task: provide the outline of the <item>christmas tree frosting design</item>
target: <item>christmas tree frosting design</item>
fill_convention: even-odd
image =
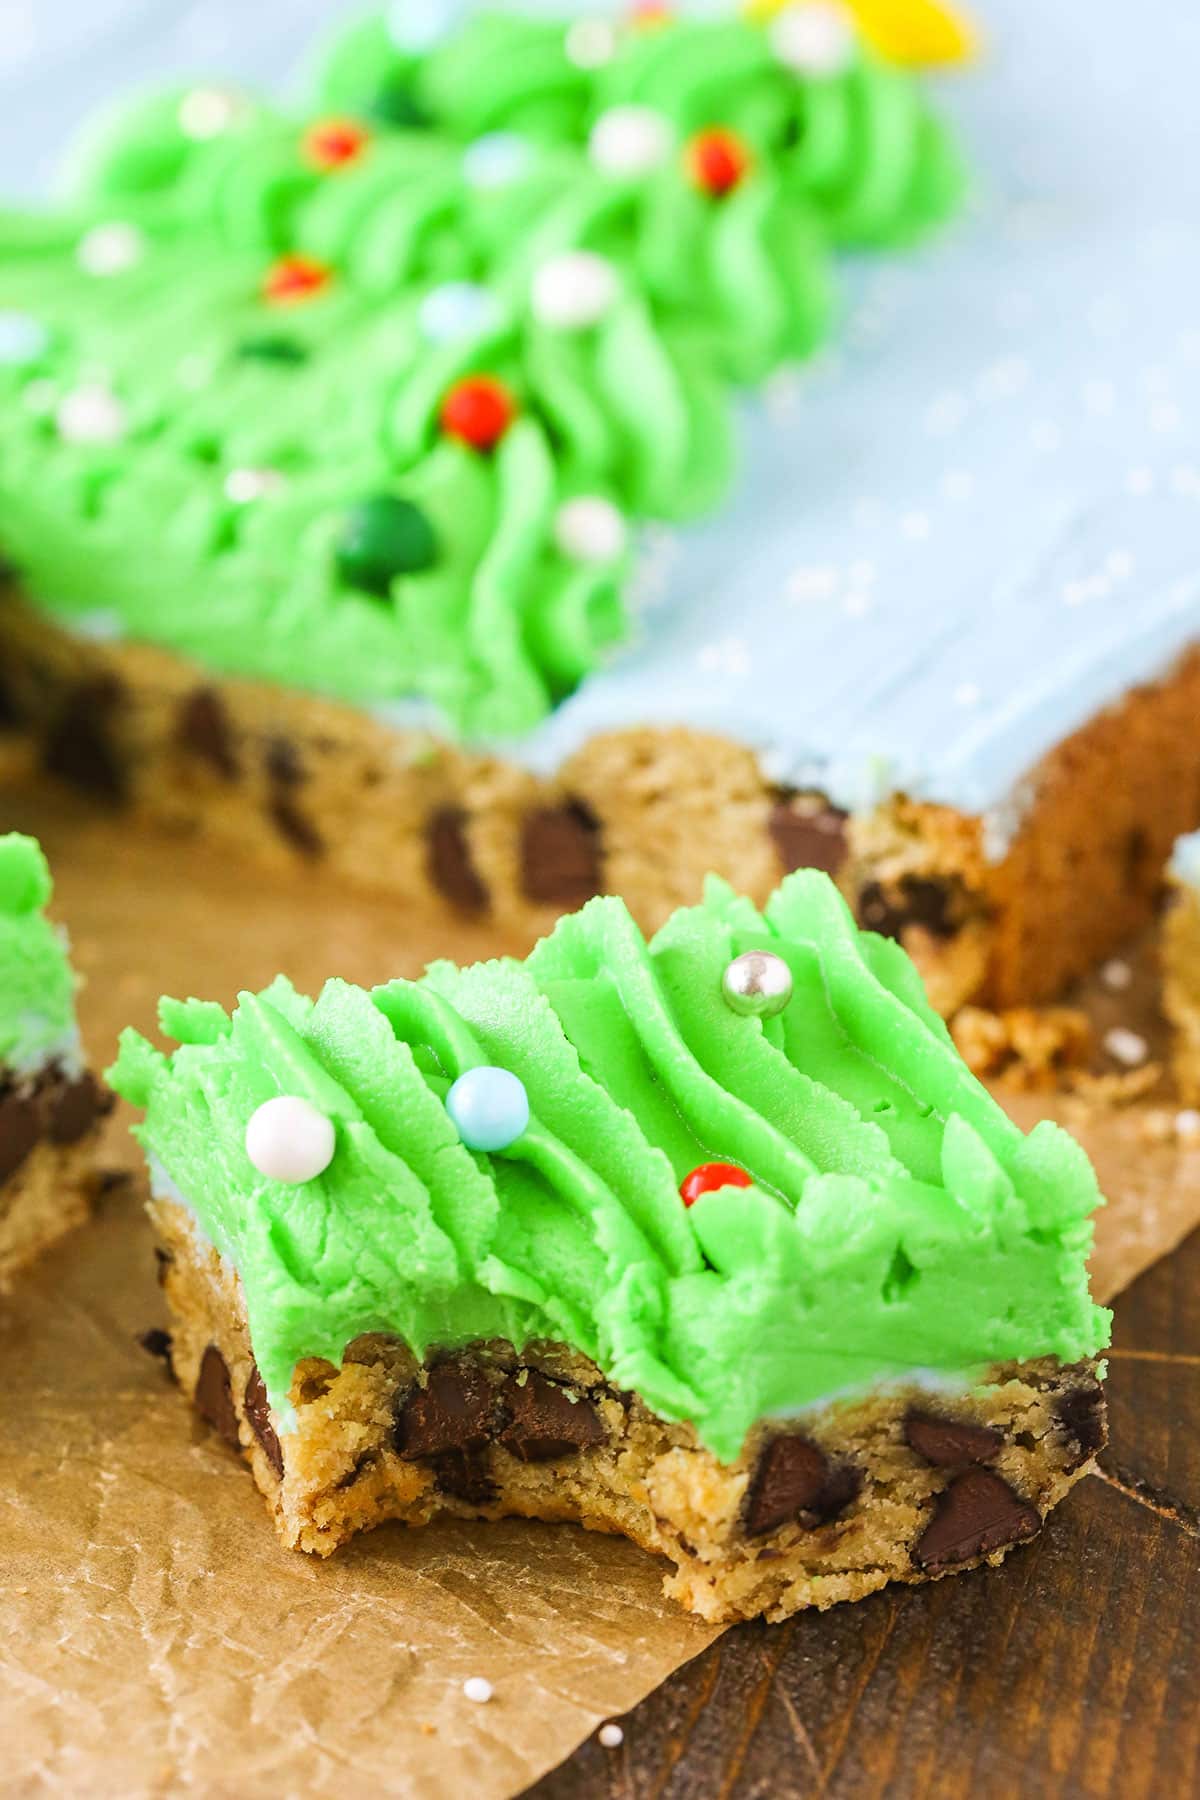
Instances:
[[[1110,1317],[1089,1299],[1086,1268],[1097,1182],[1081,1148],[1050,1122],[1024,1137],[968,1071],[899,946],[859,930],[828,877],[802,871],[784,883],[762,913],[714,880],[701,906],[677,912],[647,945],[620,900],[600,898],[566,919],[522,962],[432,966],[419,982],[396,981],[370,992],[333,980],[314,1003],[283,982],[240,999],[232,1018],[213,1003],[163,1001],[160,1024],[180,1046],[168,1056],[127,1032],[111,1081],[146,1116],[139,1132],[165,1198],[182,1199],[240,1277],[256,1359],[275,1408],[285,1409],[294,1365],[308,1355],[336,1362],[361,1331],[394,1331],[418,1353],[485,1340],[566,1342],[667,1418],[688,1419],[719,1458],[735,1458],[752,1423],[922,1369],[969,1385],[990,1365],[1054,1355],[1070,1362],[1105,1344]]]
[[[878,62],[852,38],[840,67],[810,70],[786,47],[780,21],[608,26],[616,49],[607,63],[579,56],[579,28],[483,14],[417,53],[376,21],[350,36],[329,63],[325,110],[295,120],[234,91],[196,87],[137,102],[90,135],[69,216],[0,216],[0,545],[36,601],[186,654],[217,671],[263,677],[365,705],[419,699],[468,738],[507,737],[529,730],[629,633],[626,593],[637,525],[699,516],[719,506],[733,471],[731,390],[815,349],[830,327],[832,239],[904,240],[945,214],[959,188],[954,153],[907,78]]]

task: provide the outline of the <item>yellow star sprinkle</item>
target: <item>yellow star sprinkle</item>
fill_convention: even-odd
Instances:
[[[965,14],[946,0],[840,0],[840,4],[853,16],[864,38],[885,60],[911,67],[930,67],[967,62],[978,52],[979,34]],[[753,19],[768,20],[790,5],[809,3],[809,0],[746,0],[744,11]]]

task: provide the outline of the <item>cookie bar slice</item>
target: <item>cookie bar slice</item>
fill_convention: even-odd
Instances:
[[[34,839],[14,833],[0,837],[0,1290],[16,1271],[86,1217],[95,1190],[94,1139],[99,1122],[111,1106],[111,1098],[84,1067],[74,1012],[75,983],[63,937],[43,915],[52,887],[46,860]]]
[[[442,965],[370,992],[333,980],[314,1003],[281,979],[228,1014],[212,1003],[163,1001],[160,1023],[179,1046],[168,1056],[127,1032],[112,1080],[140,1108],[173,1321],[175,1373],[203,1416],[248,1457],[286,1545],[323,1554],[380,1521],[524,1515],[620,1532],[672,1562],[668,1591],[706,1618],[781,1616],[993,1559],[1035,1533],[1104,1440],[1099,1364],[1109,1317],[1089,1299],[1086,1269],[1097,1183],[1080,1148],[1049,1122],[1023,1137],[965,1068],[900,948],[859,929],[827,876],[802,871],[783,883],[762,913],[719,881],[646,944],[621,901],[602,897],[564,919],[524,962]]]
[[[1168,873],[1174,898],[1165,920],[1163,939],[1163,1006],[1175,1030],[1174,1068],[1181,1095],[1189,1103],[1200,1102],[1200,833],[1193,833],[1177,842]]]

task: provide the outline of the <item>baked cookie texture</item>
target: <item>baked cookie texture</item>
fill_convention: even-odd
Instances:
[[[786,880],[761,913],[719,881],[646,943],[620,901],[599,898],[561,922],[524,962],[432,966],[423,978],[367,992],[333,981],[313,1003],[280,981],[228,1014],[210,1003],[163,1001],[162,1027],[180,1046],[167,1057],[128,1032],[112,1082],[142,1108],[179,1379],[205,1418],[247,1454],[286,1545],[326,1554],[358,1529],[392,1518],[422,1524],[443,1510],[485,1518],[514,1513],[620,1531],[674,1562],[671,1592],[707,1617],[777,1616],[993,1558],[1037,1531],[1104,1438],[1098,1362],[1109,1324],[1086,1290],[1095,1178],[1079,1146],[1049,1123],[1024,1138],[969,1073],[896,944],[857,929],[827,876],[805,871]]]
[[[99,1188],[94,1162],[96,1129],[113,1101],[84,1067],[74,1012],[75,983],[68,960],[65,939],[43,914],[52,892],[48,866],[35,840],[12,832],[0,838],[0,1291],[16,1272],[85,1218]]]
[[[653,725],[593,737],[551,779],[418,728],[400,729],[347,706],[262,683],[208,677],[173,653],[133,644],[83,642],[10,597],[0,603],[0,683],[22,725],[25,754],[14,779],[47,770],[101,805],[175,833],[207,835],[253,860],[296,869],[320,860],[357,888],[415,896],[538,934],[562,912],[601,892],[620,893],[644,928],[654,930],[715,871],[762,903],[785,873],[809,866],[833,875],[862,925],[899,941],[919,967],[934,1005],[947,1017],[969,1001],[1000,1008],[1050,1000],[1152,920],[1172,843],[1200,817],[1200,651],[1186,652],[1160,680],[1140,686],[1070,735],[1029,772],[1022,820],[1000,856],[991,850],[985,818],[898,794],[855,814],[837,807],[817,788],[798,790],[771,780],[752,750],[711,732]]]
[[[1163,930],[1163,1008],[1174,1030],[1173,1066],[1180,1094],[1188,1104],[1200,1104],[1200,832],[1181,839],[1175,847],[1169,868],[1169,903]]]

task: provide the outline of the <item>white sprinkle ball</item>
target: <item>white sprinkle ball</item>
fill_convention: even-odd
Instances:
[[[1128,1028],[1119,1026],[1108,1030],[1103,1040],[1104,1047],[1112,1058],[1126,1067],[1133,1068],[1144,1063],[1148,1055],[1148,1044],[1140,1034]]]
[[[583,495],[567,501],[558,509],[554,524],[555,541],[563,555],[574,561],[603,563],[623,555],[628,537],[626,523],[620,511],[605,497]]]
[[[578,69],[593,69],[601,67],[612,60],[616,50],[617,38],[612,24],[602,19],[584,18],[573,23],[566,32],[565,47],[567,57]]]
[[[472,1676],[463,1681],[462,1687],[463,1695],[470,1701],[477,1704],[485,1704],[491,1700],[494,1692],[493,1685],[485,1678],[481,1676]]]
[[[227,130],[244,108],[244,104],[237,95],[217,88],[203,87],[192,90],[181,99],[178,111],[178,124],[184,135],[196,141],[204,141],[217,137]]]
[[[94,226],[85,233],[77,247],[77,260],[86,273],[96,277],[108,277],[125,271],[140,261],[145,252],[145,240],[141,231],[133,224],[117,221]]]
[[[87,385],[68,392],[58,403],[55,414],[57,428],[61,437],[67,442],[100,444],[117,442],[124,434],[127,422],[126,410],[119,399],[106,387],[99,385]]]
[[[1100,972],[1104,985],[1112,991],[1119,992],[1127,990],[1132,983],[1132,971],[1129,964],[1119,959],[1111,959],[1103,965]]]
[[[770,46],[778,61],[798,74],[813,77],[830,77],[841,73],[853,62],[856,51],[856,39],[852,19],[843,7],[824,0],[804,0],[799,4],[787,7],[773,19],[768,34]]]
[[[613,107],[599,116],[590,134],[589,155],[593,164],[604,173],[618,178],[631,178],[646,174],[663,165],[670,156],[674,139],[669,121],[660,113],[649,107],[631,104]]]
[[[624,1740],[624,1732],[622,1727],[618,1724],[610,1722],[601,1726],[597,1734],[600,1745],[607,1749],[614,1749],[620,1746]]]
[[[285,485],[283,476],[279,471],[268,468],[239,468],[229,471],[224,483],[224,492],[227,498],[237,504],[246,504],[278,490]]]
[[[267,1178],[290,1185],[297,1185],[316,1179],[333,1161],[336,1140],[333,1122],[304,1097],[281,1094],[265,1102],[250,1116],[245,1133],[245,1149],[250,1162]]]
[[[618,297],[620,285],[616,269],[609,260],[592,251],[578,250],[563,253],[544,262],[534,274],[531,300],[535,316],[543,324],[562,330],[581,330],[595,325],[610,309]]]

